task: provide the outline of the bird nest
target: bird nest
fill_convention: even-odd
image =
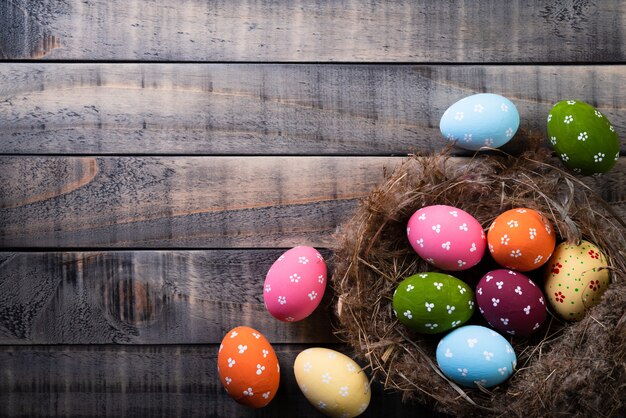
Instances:
[[[501,154],[478,154],[471,158],[453,158],[448,150],[436,155],[409,156],[364,200],[352,218],[338,229],[332,283],[337,296],[338,336],[354,348],[356,356],[367,363],[374,376],[385,388],[402,392],[405,400],[412,399],[437,411],[458,416],[522,416],[527,417],[555,415],[580,416],[612,416],[624,411],[626,404],[626,255],[624,221],[582,180],[561,170],[546,152],[534,150],[517,157]],[[417,209],[430,205],[450,205],[468,211],[486,228],[501,212],[518,207],[532,208],[544,214],[554,224],[560,241],[588,240],[599,246],[607,256],[612,281],[600,301],[580,322],[568,323],[551,314],[539,332],[528,338],[509,338],[517,353],[518,367],[508,381],[494,388],[461,388],[445,377],[436,365],[436,346],[441,336],[417,334],[400,324],[393,314],[392,295],[399,282],[412,274],[434,270],[431,266],[417,256],[406,239],[406,222]],[[490,265],[488,259],[469,271],[454,275],[474,285]],[[468,323],[485,324],[478,313]],[[542,284],[541,271],[528,274]]]

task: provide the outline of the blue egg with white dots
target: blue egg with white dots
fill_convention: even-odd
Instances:
[[[469,150],[478,150],[483,147],[499,148],[513,138],[519,126],[520,118],[516,107],[510,100],[500,95],[488,93],[482,93],[466,97],[452,104],[444,113],[440,121],[440,131],[448,141],[454,142],[457,147]]]
[[[458,328],[441,339],[436,349],[436,358],[440,369],[449,379],[462,386],[475,388],[479,385],[486,388],[496,386],[507,380],[513,373],[517,363],[516,355],[513,348],[505,338],[496,332],[483,326],[470,325]]]

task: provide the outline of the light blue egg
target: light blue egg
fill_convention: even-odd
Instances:
[[[496,332],[485,327],[473,325],[459,327],[444,337],[437,346],[436,357],[439,367],[447,377],[458,384],[468,387],[476,387],[477,383],[486,388],[495,386],[505,381],[512,375],[517,362],[515,352],[506,339]]]
[[[440,130],[445,138],[454,142],[458,147],[470,150],[477,150],[483,147],[497,148],[507,143],[515,134],[519,126],[520,119],[519,114],[514,104],[508,99],[500,95],[488,93],[482,93],[466,97],[452,104],[444,113],[440,121]]]

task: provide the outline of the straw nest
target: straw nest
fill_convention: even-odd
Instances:
[[[337,296],[338,335],[354,348],[356,356],[367,363],[374,376],[387,389],[402,391],[404,399],[412,399],[437,411],[459,416],[615,416],[626,409],[626,253],[624,221],[584,181],[557,168],[558,161],[554,161],[544,152],[535,150],[516,157],[505,155],[477,155],[472,158],[452,158],[448,149],[439,155],[410,156],[385,179],[362,203],[354,215],[337,233],[332,283]],[[547,216],[556,228],[561,241],[588,240],[597,244],[607,256],[611,271],[611,283],[598,305],[590,309],[582,321],[568,324],[550,313],[540,332],[526,339],[510,339],[518,358],[518,369],[506,383],[488,390],[460,388],[441,373],[436,364],[435,350],[440,336],[415,334],[396,321],[392,311],[392,295],[398,283],[411,274],[433,270],[427,263],[418,257],[407,242],[405,228],[409,218],[418,208],[436,204],[452,205],[469,212],[486,228],[499,213],[515,207],[533,208]],[[473,284],[490,267],[486,261],[458,277]],[[529,275],[541,284],[541,271]],[[483,324],[479,313],[469,323]]]

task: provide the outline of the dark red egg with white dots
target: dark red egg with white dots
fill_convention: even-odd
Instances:
[[[506,334],[524,337],[528,336],[540,328],[545,319],[547,314],[544,295],[539,287],[529,278],[521,273],[506,269],[498,269],[490,272],[483,276],[476,287],[476,297],[479,310],[483,316],[494,329]]]

